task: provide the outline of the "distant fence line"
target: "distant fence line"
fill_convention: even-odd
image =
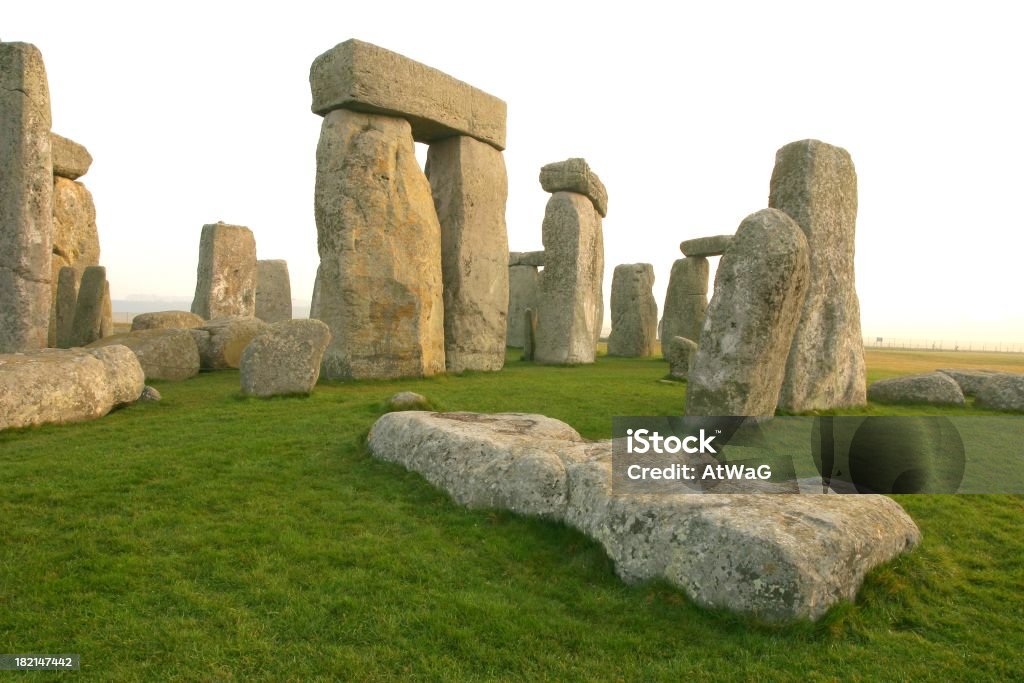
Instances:
[[[911,350],[1003,352],[1008,353],[1024,353],[1024,343],[964,341],[951,340],[912,339],[900,338],[864,338],[865,348],[876,349]]]

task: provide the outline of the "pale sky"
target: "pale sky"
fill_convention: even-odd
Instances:
[[[822,2],[574,3],[389,2],[385,3],[95,3],[50,1],[7,3],[0,10],[0,40],[32,42],[42,50],[49,78],[54,131],[84,144],[96,160],[83,181],[95,195],[102,252],[114,298],[192,298],[201,225],[219,220],[252,228],[260,258],[288,259],[294,298],[308,306],[318,260],[313,205],[315,150],[322,118],[311,113],[308,70],[315,56],[352,37],[380,45],[451,74],[508,102],[509,244],[514,251],[539,250],[546,198],[537,178],[543,163],[584,156],[609,189],[609,213],[604,222],[606,303],[615,264],[652,262],[658,308],[682,239],[733,232],[745,216],[766,206],[775,150],[794,139],[817,138],[849,150],[860,177],[856,267],[864,336],[1024,342],[1024,304],[1021,283],[1024,225],[1017,199],[1024,185],[1023,11],[1014,3],[826,3]]]

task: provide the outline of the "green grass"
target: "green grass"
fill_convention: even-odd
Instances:
[[[158,383],[164,401],[133,406],[91,423],[0,432],[0,653],[80,652],[84,677],[101,680],[494,680],[1007,680],[1024,672],[1024,498],[1012,496],[904,496],[899,499],[925,533],[919,549],[870,575],[856,604],[840,605],[819,622],[767,628],[727,613],[697,609],[677,590],[661,583],[623,586],[599,545],[561,525],[493,511],[465,511],[413,473],[368,456],[364,438],[386,398],[401,390],[418,391],[443,410],[540,412],[564,420],[592,439],[609,437],[611,415],[680,414],[686,385],[659,382],[666,372],[663,361],[602,358],[594,366],[545,368],[510,360],[504,372],[420,380],[321,384],[309,398],[240,399],[237,372],[210,373],[183,383]]]

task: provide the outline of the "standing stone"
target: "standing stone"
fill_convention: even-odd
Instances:
[[[401,119],[346,110],[333,110],[325,116],[318,145],[315,206],[320,264],[311,317],[327,323],[333,336],[323,359],[322,375],[328,379],[352,379],[434,375],[445,370],[440,227],[428,182],[415,157],[410,124]]]
[[[109,281],[105,281],[104,286],[100,332],[100,339],[105,338],[114,334],[113,321],[112,302],[110,294],[110,290]]]
[[[292,319],[292,308],[290,282],[287,261],[283,260],[258,260],[257,265],[256,292],[255,297],[255,316],[267,323],[271,323]]]
[[[254,235],[247,227],[218,223],[204,225],[202,230],[195,296],[191,308],[192,312],[207,320],[230,316],[253,317],[255,313],[256,269],[256,247]]]
[[[104,266],[90,266],[85,269],[79,289],[74,318],[72,336],[72,346],[83,347],[101,338],[105,307],[104,302],[107,290],[106,271]]]
[[[53,177],[53,233],[51,266],[52,296],[56,302],[58,280],[61,269],[66,266],[73,267],[79,282],[86,267],[98,265],[100,260],[100,247],[96,222],[96,211],[91,193],[83,184],[63,177]],[[57,346],[56,312],[52,311],[50,320],[49,339],[51,346]],[[60,136],[51,136],[51,140],[56,140]]]
[[[509,286],[507,318],[508,322],[506,346],[523,348],[525,343],[524,337],[526,330],[524,323],[525,318],[523,314],[526,309],[536,309],[539,293],[539,285],[538,270],[537,266],[521,265],[511,265],[508,269]]]
[[[714,293],[709,306],[698,349],[689,368],[686,415],[766,417],[774,414],[786,367],[786,361],[808,286],[809,273],[807,240],[797,224],[787,215],[775,209],[764,209],[744,219],[729,250],[723,255],[716,274]]]
[[[785,212],[801,227],[807,239],[810,265],[810,281],[799,324],[789,356],[779,406],[794,412],[860,406],[866,404],[866,373],[858,296],[856,292],[854,266],[857,202],[857,180],[853,163],[847,150],[815,140],[803,140],[782,147],[777,153],[771,180],[769,206]]]
[[[51,301],[52,198],[53,184],[50,137],[51,116],[47,78],[41,54],[35,46],[24,43],[0,43],[0,353],[38,350],[47,346]]]
[[[502,153],[490,145],[466,136],[456,136],[430,144],[426,165],[426,171],[441,228],[441,250],[443,283],[445,358],[447,370],[455,373],[467,370],[496,371],[504,366],[509,300],[508,245],[505,218],[507,194],[507,176]]]
[[[570,192],[556,192],[548,201],[542,228],[546,265],[540,285],[535,356],[536,362],[552,364],[593,363],[603,315],[603,246],[601,218],[590,199],[583,195]]]
[[[608,354],[616,356],[641,357],[653,356],[657,335],[658,318],[656,302],[652,293],[654,278],[653,264],[624,264],[616,266],[613,275],[611,299],[612,328],[608,343]]]
[[[311,393],[319,377],[322,357],[330,338],[329,329],[321,320],[284,320],[271,325],[246,346],[240,359],[240,372],[241,390],[244,395],[266,397],[278,395],[305,394]]]
[[[675,379],[688,379],[691,362],[698,348],[697,344],[691,340],[679,336],[675,336],[667,340],[663,340],[663,356],[670,366],[670,376]]]
[[[706,313],[709,275],[709,264],[706,257],[689,257],[676,260],[673,264],[667,288],[659,336],[663,343],[677,336],[692,340],[699,340]]]
[[[536,337],[537,327],[537,317],[536,313],[533,309],[527,308],[523,313],[524,322],[523,325],[523,349],[522,360],[527,361],[533,361],[535,356]]]
[[[70,348],[74,344],[73,331],[74,319],[78,293],[78,275],[74,267],[62,267],[58,276],[57,295],[55,305],[55,343],[58,348]]]

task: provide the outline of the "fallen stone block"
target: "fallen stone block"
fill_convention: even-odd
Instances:
[[[109,336],[92,343],[86,348],[97,348],[114,345],[122,345],[128,347],[136,356],[144,372],[146,381],[155,380],[181,381],[198,375],[200,368],[200,358],[197,345],[191,333],[184,329],[147,329]]]
[[[246,346],[258,335],[266,330],[267,324],[255,318],[235,317],[226,317],[208,321],[201,327],[188,330],[195,341],[199,352],[201,369],[212,370],[240,367],[242,354]]]
[[[202,317],[187,311],[162,311],[139,314],[132,319],[131,331],[136,331],[154,329],[192,329],[202,327],[206,322]]]
[[[1007,373],[1000,373],[989,379],[978,391],[975,402],[976,406],[998,410],[1024,412],[1024,375]]]
[[[963,406],[965,401],[964,395],[957,382],[947,375],[939,372],[911,375],[876,381],[868,389],[868,399],[878,403],[905,404],[920,403],[938,405]]]
[[[311,393],[319,377],[322,358],[331,336],[328,326],[319,320],[284,320],[270,325],[247,345],[241,355],[240,366],[241,392],[246,395],[263,397]]]

